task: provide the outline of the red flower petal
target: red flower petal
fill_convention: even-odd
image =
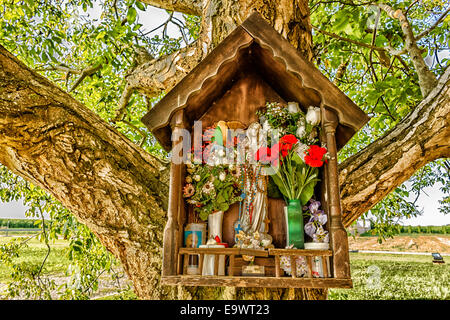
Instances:
[[[256,153],[254,157],[256,161],[266,162],[266,163],[270,162],[271,158],[271,149],[267,147],[261,147]]]
[[[290,134],[288,134],[284,136],[280,139],[280,141],[282,144],[288,144],[292,145],[298,142],[298,139],[294,136],[296,135]]]
[[[308,155],[306,155],[304,159],[306,164],[312,167],[321,167],[323,165],[323,161],[315,159]]]
[[[327,149],[325,148],[320,147],[316,145],[312,145],[306,152],[305,159],[305,163],[311,166],[312,167],[320,167],[323,165],[324,161],[324,157],[327,152]]]

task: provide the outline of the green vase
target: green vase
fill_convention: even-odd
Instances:
[[[286,209],[287,240],[287,245],[293,245],[294,248],[300,249],[304,249],[304,233],[303,216],[301,204],[300,200],[289,200]]]

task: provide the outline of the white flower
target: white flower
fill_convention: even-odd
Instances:
[[[272,242],[270,239],[264,239],[261,241],[261,245],[265,248],[269,246]]]
[[[312,236],[313,240],[313,242],[325,242],[323,243],[329,242],[329,236],[327,231],[323,229],[324,228],[320,226],[316,231],[314,235]]]
[[[225,172],[221,172],[219,175],[219,179],[220,181],[224,181],[226,178],[226,173]]]
[[[253,247],[253,248],[257,249],[255,248],[259,248],[260,244],[259,240],[253,239],[252,238],[251,243]]]
[[[324,225],[327,221],[327,215],[323,213],[321,213],[317,215],[318,219],[318,222],[322,225]]]
[[[296,133],[297,137],[299,138],[303,138],[305,136],[306,132],[306,127],[303,125],[301,125],[297,128]]]
[[[313,199],[310,202],[309,209],[312,213],[316,213],[319,209],[321,205],[321,202],[319,201],[317,201]]]
[[[193,179],[198,182],[202,179],[201,178],[200,175],[196,174],[197,175],[194,175]]]
[[[296,273],[297,277],[300,277],[307,273],[307,265],[306,260],[304,257],[300,256],[296,256],[295,258],[296,262]],[[280,259],[280,266],[289,276],[292,273],[291,262],[290,256],[281,256]],[[286,249],[292,249],[293,245],[286,247]]]
[[[271,128],[270,124],[269,124],[268,120],[265,120],[262,126],[263,131],[267,131],[266,132],[270,130]]]
[[[320,112],[320,108],[311,106],[309,106],[308,109],[306,116],[306,121],[312,125],[314,126],[320,124],[321,119]]]
[[[316,228],[312,222],[307,222],[309,223],[306,223],[304,227],[305,233],[311,237],[313,237],[314,233],[316,232]]]
[[[289,113],[298,113],[300,111],[299,106],[297,102],[288,102],[288,109]]]
[[[215,189],[214,188],[214,184],[212,182],[208,181],[207,184],[206,182],[202,189],[202,192],[206,194],[211,194],[213,193]]]
[[[218,151],[218,156],[222,158],[226,155],[225,150],[224,152],[223,148],[220,148]]]
[[[306,145],[300,142],[299,142],[295,148],[295,151],[304,162],[305,153],[306,151],[309,147]]]

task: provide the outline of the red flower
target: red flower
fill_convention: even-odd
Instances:
[[[282,157],[286,157],[287,156],[289,152],[298,141],[298,140],[294,135],[290,134],[283,136],[280,140],[280,142],[276,144],[272,147],[272,151],[277,150],[277,156],[281,150]]]
[[[288,145],[292,145],[298,142],[298,139],[294,136],[296,135],[291,134],[287,134],[280,139],[280,143],[283,144]]]
[[[320,167],[323,165],[324,161],[324,157],[327,152],[327,149],[325,148],[320,147],[316,145],[312,145],[306,152],[305,158],[304,159],[306,164],[307,164],[312,167]]]
[[[256,161],[259,161],[267,163],[271,161],[271,149],[267,147],[262,147],[258,149],[254,157]]]
[[[268,147],[261,147],[256,153],[254,157],[255,161],[260,161],[264,164],[268,164],[270,162],[272,166],[276,167],[278,164],[278,150],[272,148],[272,149]]]

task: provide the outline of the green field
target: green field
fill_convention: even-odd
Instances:
[[[383,299],[387,300],[396,299],[450,299],[450,257],[444,257],[446,263],[442,265],[433,264],[431,256],[412,255],[376,254],[358,253],[350,253],[352,278],[354,285],[354,289],[329,289],[329,300],[376,300]],[[48,275],[62,275],[69,262],[65,255],[66,241],[59,240],[54,243],[44,271]],[[46,246],[35,239],[28,241],[28,248],[24,249],[20,261],[36,264],[40,263],[46,254]],[[10,279],[8,267],[0,264],[0,283],[7,283]],[[119,297],[123,299],[135,298],[134,294],[130,292]],[[0,237],[0,244],[9,241],[9,237]],[[112,299],[117,298],[111,296],[106,298]]]
[[[433,299],[446,300],[450,299],[450,268],[449,263],[450,257],[444,257],[446,263],[441,265],[433,264],[431,254],[429,256],[415,255],[377,254],[357,253],[350,253],[351,270],[354,288],[350,290],[344,289],[330,289],[329,294],[329,300],[399,300],[422,299]]]
[[[65,250],[67,247],[67,241],[61,240],[51,243],[51,251],[44,267],[43,273],[48,275],[64,273],[69,263],[69,261],[65,254]],[[41,264],[47,252],[47,246],[36,239],[32,239],[27,242],[28,246],[22,249],[22,255],[16,259],[16,262],[26,262],[30,264]],[[10,281],[10,276],[8,267],[0,263],[0,283],[5,283]],[[12,237],[0,237],[0,244],[6,243],[12,239]]]

